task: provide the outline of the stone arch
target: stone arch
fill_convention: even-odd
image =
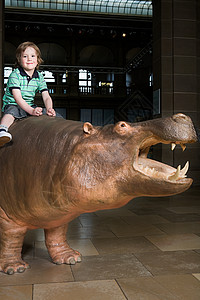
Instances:
[[[92,66],[112,66],[114,62],[114,59],[112,51],[107,47],[99,45],[90,45],[84,48],[80,51],[78,61],[79,65]]]
[[[68,56],[66,50],[61,46],[55,43],[39,43],[38,46],[40,50],[42,55],[42,59],[44,60],[44,64],[53,65],[63,65],[68,63],[68,59],[67,58]]]

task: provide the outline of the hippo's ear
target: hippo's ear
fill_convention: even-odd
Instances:
[[[91,123],[87,122],[86,121],[83,125],[83,129],[84,133],[88,134],[92,134],[96,132],[96,131]]]

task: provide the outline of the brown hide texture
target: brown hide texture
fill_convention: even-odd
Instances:
[[[125,204],[133,198],[144,195],[151,196],[165,196],[182,192],[191,186],[192,180],[185,178],[175,181],[166,180],[164,171],[162,177],[147,176],[132,166],[138,160],[138,156],[141,150],[145,152],[151,145],[161,142],[170,144],[171,142],[184,143],[195,142],[197,137],[190,118],[181,113],[169,118],[159,119],[133,124],[121,121],[114,125],[107,125],[103,127],[94,127],[89,123],[84,123],[59,118],[43,116],[39,117],[30,117],[14,123],[10,129],[13,136],[13,142],[0,149],[0,170],[1,174],[0,193],[0,205],[9,218],[19,221],[29,226],[42,227],[53,226],[55,220],[60,220],[57,226],[66,223],[81,213],[104,209],[119,207]],[[164,164],[157,168],[165,168],[169,175],[177,170]],[[144,159],[144,166],[151,160]],[[151,164],[157,167],[156,162],[152,161]]]
[[[41,117],[30,117],[21,121],[16,121],[11,128],[11,132],[13,136],[13,142],[0,149],[0,171],[1,175],[0,194],[0,205],[9,217],[23,221],[27,221],[33,218],[38,219],[42,213],[43,218],[48,217],[52,213],[52,218],[56,218],[55,208],[60,216],[69,210],[67,197],[63,203],[63,196],[61,190],[62,180],[65,176],[65,166],[69,158],[69,154],[75,143],[83,137],[82,123],[73,121],[67,121],[61,118],[54,118],[43,116]]]

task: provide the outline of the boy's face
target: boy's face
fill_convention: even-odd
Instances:
[[[21,53],[20,61],[20,65],[22,66],[25,71],[32,73],[35,69],[36,68],[38,63],[37,58],[37,54],[35,49],[31,47],[27,47],[25,51]]]

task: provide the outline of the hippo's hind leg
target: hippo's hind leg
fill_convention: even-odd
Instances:
[[[0,271],[1,271],[10,275],[11,275],[17,272],[21,273],[25,271],[25,269],[29,268],[29,265],[22,260],[21,255],[22,248],[24,237],[27,231],[26,227],[24,227],[20,226],[7,217],[5,213],[4,213],[2,209],[0,209]]]
[[[68,225],[64,225],[56,228],[46,229],[45,230],[46,245],[53,262],[57,264],[74,264],[77,262],[81,262],[81,254],[77,251],[71,249],[67,243],[66,237],[67,229]]]

